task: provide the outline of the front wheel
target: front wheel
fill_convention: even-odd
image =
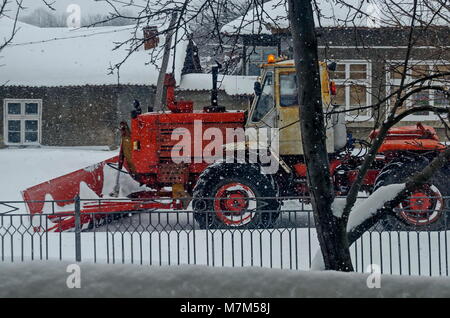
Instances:
[[[242,164],[234,164],[220,163],[209,167],[201,174],[193,191],[193,200],[194,216],[196,220],[201,228],[264,228],[270,226],[275,222],[279,215],[280,204],[276,197],[277,193],[275,184],[273,180],[270,176],[261,174],[258,165]]]

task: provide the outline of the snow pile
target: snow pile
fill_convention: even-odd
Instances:
[[[222,82],[218,84],[218,88],[223,90],[229,95],[252,95],[254,92],[254,82],[257,80],[257,76],[246,76],[224,75],[218,75],[218,80]],[[212,79],[211,74],[185,74],[182,78],[179,89],[184,90],[212,90]]]
[[[1,60],[2,69],[1,82],[8,85],[35,86],[103,85],[116,84],[119,80],[121,84],[156,85],[162,58],[161,53],[165,41],[163,36],[160,36],[159,46],[154,50],[144,50],[142,45],[134,52],[130,56],[120,68],[120,79],[117,73],[110,74],[110,67],[122,62],[128,55],[132,41],[114,50],[120,44],[136,37],[138,41],[143,38],[143,31],[132,26],[83,28],[78,29],[64,28],[40,28],[19,22],[17,32],[12,43],[1,52]],[[175,57],[173,51],[168,64],[171,68],[173,58],[175,58],[175,77],[178,83],[181,81],[181,73],[184,63],[188,41],[184,39],[177,43]],[[11,34],[13,20],[3,16],[0,20],[0,34]],[[159,29],[164,31],[164,26],[159,25]]]
[[[0,149],[0,186],[0,201],[22,200],[21,191],[27,188],[65,174],[85,167],[112,157],[118,153],[118,151],[111,151],[91,150],[84,148],[34,148],[19,149],[9,148],[7,149]],[[3,211],[0,206],[0,213]]]
[[[15,264],[0,265],[0,297],[187,297],[191,298],[196,297],[450,297],[450,278],[405,277],[382,275],[380,288],[367,288],[368,274],[328,272],[311,272],[253,268],[214,268],[201,266],[157,267],[130,265],[112,265],[80,264],[80,288],[68,288],[66,282],[71,272],[66,272],[68,264],[55,262],[36,262]]]
[[[349,232],[354,228],[361,224],[368,219],[380,209],[388,202],[394,199],[401,191],[405,189],[405,184],[393,184],[385,186],[378,189],[367,198],[360,203],[355,205],[352,209],[348,221],[347,228],[347,232]]]
[[[376,211],[380,209],[388,202],[394,199],[404,188],[405,184],[391,184],[378,189],[368,197],[364,192],[360,192],[356,201],[351,211],[348,224],[347,230],[350,231],[355,227],[359,225],[373,215]],[[340,218],[342,215],[347,202],[347,197],[336,197],[331,206],[334,216]]]
[[[331,206],[332,211],[334,216],[338,218],[342,217],[343,211],[345,207],[346,203],[346,198],[340,197],[336,197],[333,202]]]

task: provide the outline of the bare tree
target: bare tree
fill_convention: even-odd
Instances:
[[[11,20],[10,27],[8,31],[7,29],[8,34],[5,34],[3,39],[0,39],[0,51],[10,44],[13,40],[14,37],[18,31],[18,22],[20,17],[20,13],[24,10],[23,0],[2,0],[0,3],[0,20],[4,20],[7,19]],[[54,10],[52,4],[46,0],[41,0],[44,6],[51,10]]]
[[[18,7],[14,10],[10,10],[10,5],[12,1],[7,0],[3,0],[1,5],[0,8],[0,19],[3,19],[8,18],[13,20],[12,25],[9,31],[9,34],[5,35],[6,37],[2,39],[2,42],[0,42],[0,51],[6,47],[7,45],[11,43],[14,37],[17,32],[17,21],[19,14],[20,10],[23,8],[22,5],[23,0],[19,0],[16,2],[17,6]],[[12,11],[12,17],[8,17],[7,14],[10,14],[10,11]]]

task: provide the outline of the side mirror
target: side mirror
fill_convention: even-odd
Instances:
[[[262,94],[262,90],[261,83],[259,82],[255,82],[254,85],[254,91],[256,96],[260,96]]]
[[[142,109],[141,109],[139,101],[136,98],[133,103],[134,108],[135,109],[131,111],[131,118],[135,119],[138,115],[142,114]]]
[[[327,65],[328,70],[332,72],[336,71],[337,65],[337,63],[335,62],[333,62]]]
[[[137,113],[140,114],[142,113],[142,110],[140,106],[140,103],[136,98],[133,103],[133,105]]]

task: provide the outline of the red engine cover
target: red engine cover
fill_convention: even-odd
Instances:
[[[139,143],[140,147],[132,151],[132,160],[135,165],[137,174],[159,174],[159,167],[165,163],[172,163],[171,150],[182,139],[181,135],[189,135],[191,142],[191,151],[190,162],[187,167],[189,173],[201,173],[209,164],[201,160],[204,147],[210,143],[209,139],[204,142],[202,137],[205,130],[209,128],[217,128],[221,130],[224,139],[226,135],[225,128],[244,128],[245,117],[243,112],[206,113],[200,112],[193,113],[145,113],[132,120],[131,125],[131,140],[133,144]],[[178,136],[178,140],[171,137]],[[225,139],[222,144],[226,144]]]

